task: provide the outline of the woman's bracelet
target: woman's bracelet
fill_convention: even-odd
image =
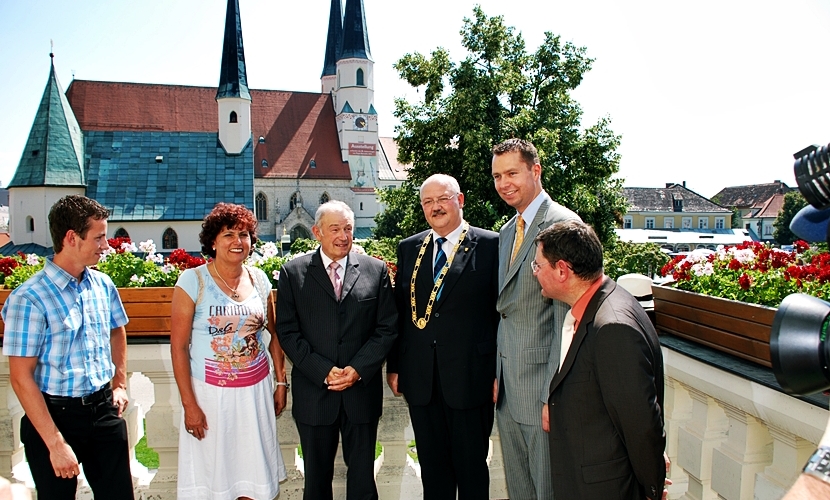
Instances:
[[[288,389],[290,388],[290,384],[286,381],[287,382],[276,381],[275,384],[277,386],[285,386],[287,390]]]

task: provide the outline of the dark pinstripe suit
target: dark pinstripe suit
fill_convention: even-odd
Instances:
[[[362,457],[366,447],[370,447],[373,459],[375,439],[370,442],[350,442],[351,429],[363,425],[368,434],[376,435],[378,420],[382,411],[382,380],[381,367],[395,340],[397,315],[386,267],[381,260],[351,252],[344,272],[341,298],[338,302],[318,251],[289,261],[282,268],[278,285],[277,316],[277,331],[281,345],[293,364],[292,377],[293,415],[298,425],[304,456],[323,454],[318,463],[332,464],[337,447],[336,432],[333,448],[312,443],[310,432],[319,432],[323,426],[338,429],[343,433],[344,456],[349,466],[347,488],[348,499],[355,498],[352,486],[375,489],[371,459],[368,465],[368,474],[360,460],[349,460],[353,450]],[[323,381],[334,366],[354,368],[362,379],[342,392],[329,391]],[[317,481],[311,479],[329,471],[315,471],[307,458],[305,498],[331,498],[331,477]]]

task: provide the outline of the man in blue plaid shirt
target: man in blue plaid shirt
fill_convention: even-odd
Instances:
[[[130,470],[126,424],[121,416],[128,403],[126,391],[126,314],[115,286],[108,276],[86,267],[96,264],[108,246],[106,235],[108,213],[105,207],[85,196],[71,195],[59,200],[50,210],[49,221],[55,255],[46,260],[44,268],[10,294],[2,311],[5,327],[2,352],[9,357],[11,384],[25,412],[21,420],[20,435],[39,498],[52,500],[75,499],[80,463],[96,499],[134,499]]]

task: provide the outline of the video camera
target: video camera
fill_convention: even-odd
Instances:
[[[827,338],[830,327],[830,303],[806,294],[791,294],[782,301],[774,318],[770,339],[770,347],[773,371],[779,384],[789,394],[806,395],[830,389],[830,343]],[[793,219],[789,227],[798,237],[810,241],[819,241],[823,238],[830,245],[830,168],[830,145],[819,147],[811,146],[794,154],[795,161],[794,168],[798,188],[810,205],[801,210]]]

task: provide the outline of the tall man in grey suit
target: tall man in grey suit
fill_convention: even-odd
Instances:
[[[347,467],[347,499],[352,500],[378,499],[378,495],[373,473],[374,456],[378,422],[382,409],[382,380],[381,367],[396,338],[397,315],[386,265],[380,260],[352,252],[354,213],[344,202],[330,201],[318,207],[313,233],[321,245],[317,251],[293,259],[282,267],[278,284],[277,331],[281,345],[292,363],[293,416],[296,422],[304,455],[305,473],[304,500],[331,500],[335,453],[338,447],[338,438],[342,436],[343,454]]]
[[[658,500],[663,497],[666,466],[664,458],[665,438],[662,413],[664,396],[663,361],[659,342],[655,329],[638,301],[604,274],[602,245],[592,227],[576,220],[554,224],[539,234],[533,269],[545,296],[560,300],[570,305],[562,331],[559,368],[550,387],[550,440],[553,488],[557,499],[583,499]]]
[[[421,187],[421,205],[431,229],[405,239],[398,246],[398,267],[395,297],[399,313],[399,338],[387,362],[387,379],[393,392],[405,394],[417,443],[424,499],[432,500],[485,500],[489,498],[489,473],[486,461],[494,417],[492,390],[495,377],[497,328],[499,317],[495,308],[498,274],[498,234],[471,226],[463,220],[464,196],[456,179],[447,175],[437,174],[428,178]]]
[[[542,296],[540,285],[533,275],[531,264],[535,255],[535,239],[541,230],[558,221],[580,219],[575,213],[553,201],[542,187],[542,170],[536,149],[530,142],[519,139],[509,139],[493,148],[492,173],[496,190],[504,201],[518,211],[500,230],[498,310],[501,316],[498,332],[497,378],[494,390],[498,425],[503,451],[508,492],[512,500],[543,500],[553,498],[550,473],[550,455],[548,445],[548,419],[547,402],[550,383],[558,366],[561,329],[567,308],[565,304]]]

